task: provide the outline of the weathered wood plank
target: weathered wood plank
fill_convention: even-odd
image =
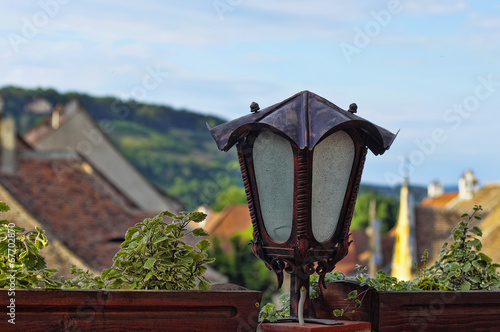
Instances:
[[[381,332],[420,331],[500,331],[500,292],[490,291],[416,291],[414,292],[373,292],[372,297],[372,330]]]
[[[112,331],[255,331],[260,307],[261,292],[253,291],[106,291],[80,290],[15,290],[15,297],[8,296],[8,290],[0,290],[0,302],[5,309],[11,298],[15,298],[15,325],[8,323],[9,316],[4,315],[0,322],[0,331],[95,331],[99,330]]]

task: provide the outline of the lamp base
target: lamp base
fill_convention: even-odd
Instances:
[[[304,322],[306,323],[324,325],[330,325],[328,326],[337,325],[343,325],[344,321],[326,319],[312,318],[304,318]],[[298,318],[296,317],[290,317],[288,318],[278,318],[277,323],[287,323],[298,322]]]
[[[306,324],[301,326],[298,322],[286,321],[288,322],[280,321],[273,323],[260,323],[257,329],[258,332],[282,332],[286,331],[295,332],[363,332],[371,332],[371,323],[369,322],[328,320],[324,319],[305,319]],[[333,325],[324,325],[328,321],[336,323]],[[326,321],[318,325],[317,321]],[[314,323],[310,321],[316,321]]]

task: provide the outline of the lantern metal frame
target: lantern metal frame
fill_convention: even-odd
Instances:
[[[315,273],[320,276],[320,286],[325,287],[324,276],[335,268],[336,264],[347,255],[349,246],[349,231],[368,147],[375,154],[381,154],[390,147],[396,135],[355,115],[350,111],[343,110],[325,99],[307,91],[303,91],[282,102],[269,107],[259,112],[253,103],[252,114],[209,129],[220,150],[226,151],[234,145],[237,145],[238,157],[253,227],[253,235],[252,248],[255,255],[264,262],[266,266],[277,275],[279,289],[282,285],[284,272],[290,273],[291,316],[297,318],[301,287],[305,287],[307,296],[304,306],[304,316],[309,317],[309,276]],[[266,129],[286,139],[292,146],[294,169],[292,228],[290,235],[285,242],[276,242],[267,232],[261,210],[259,192],[256,179],[253,153],[254,141]],[[311,201],[314,148],[326,138],[340,130],[348,134],[354,143],[354,156],[336,228],[331,237],[321,242],[315,239],[311,220],[312,206]]]

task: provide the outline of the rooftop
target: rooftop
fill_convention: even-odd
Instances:
[[[128,200],[87,163],[81,158],[75,154],[53,153],[34,153],[30,151],[22,151],[17,158],[17,168],[14,174],[2,173],[0,179],[0,184],[9,191],[29,213],[42,223],[44,229],[58,238],[63,244],[97,271],[111,266],[114,254],[118,251],[127,229],[147,217],[152,217],[132,208]]]

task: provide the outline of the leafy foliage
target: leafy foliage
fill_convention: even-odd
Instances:
[[[4,220],[0,220],[0,288],[39,288],[116,289],[135,289],[189,290],[198,287],[205,290],[209,288],[209,281],[203,275],[207,268],[206,264],[213,262],[214,258],[208,258],[207,251],[211,245],[207,239],[198,240],[194,248],[184,242],[185,236],[204,237],[209,235],[201,228],[190,230],[186,226],[192,221],[199,224],[207,216],[200,212],[182,213],[177,216],[165,210],[153,218],[148,218],[127,230],[125,241],[121,245],[121,250],[115,255],[112,267],[103,271],[101,277],[73,266],[70,271],[75,277],[64,282],[53,277],[57,270],[47,268],[45,260],[38,252],[49,244],[43,230],[37,227],[35,231],[25,232],[26,230]],[[0,212],[5,212],[11,209],[4,203],[0,201]],[[162,217],[169,217],[172,222],[167,224]]]
[[[262,321],[276,322],[280,318],[286,318],[290,316],[290,294],[285,293],[280,296],[279,301],[283,309],[279,309],[272,303],[268,303],[261,308],[259,315],[259,320]]]
[[[120,288],[174,290],[187,290],[195,288],[197,284],[200,289],[209,289],[209,282],[203,275],[207,268],[205,264],[210,263],[215,259],[208,258],[206,253],[211,244],[207,239],[200,240],[194,248],[184,242],[184,237],[190,234],[197,237],[202,237],[208,235],[203,229],[199,228],[192,230],[188,230],[187,226],[191,221],[198,223],[205,219],[206,215],[200,212],[184,213],[177,215],[164,211],[155,217],[146,219],[128,230],[124,241],[121,245],[121,249],[113,259],[113,266],[109,269],[103,271],[101,279],[96,281],[97,286],[102,280],[105,288],[114,289]],[[173,219],[170,224],[163,220],[164,216]]]
[[[29,289],[34,288],[60,288],[63,284],[54,277],[56,270],[47,268],[45,260],[40,254],[39,251],[49,245],[45,232],[37,227],[34,231],[28,231],[11,223],[6,220],[0,220],[0,288],[25,288]],[[11,209],[4,202],[0,202],[0,212],[6,212]]]
[[[471,215],[465,214],[462,215],[463,220],[453,229],[450,237],[442,245],[438,259],[429,269],[421,272],[421,279],[432,281],[452,290],[487,290],[498,289],[500,285],[500,275],[497,271],[500,265],[493,263],[491,258],[481,252],[482,244],[479,238],[483,235],[479,227],[470,225],[472,221],[482,219],[475,214],[482,209],[481,206],[475,206]]]
[[[245,204],[247,201],[245,191],[242,187],[232,185],[221,191],[217,195],[214,203],[211,207],[213,211],[219,212],[230,206],[240,204]]]
[[[71,274],[76,276],[72,279],[66,280],[62,288],[67,289],[101,289],[105,288],[104,280],[99,276],[94,277],[93,273],[91,273],[82,269],[78,268],[74,265],[70,269]]]
[[[369,224],[369,207],[371,199],[375,199],[376,203],[376,218],[382,222],[382,232],[386,232],[394,226],[397,220],[398,205],[395,199],[389,197],[376,194],[372,192],[366,192],[359,195],[357,199],[356,204],[351,223],[351,229],[354,230],[366,228]]]
[[[253,253],[249,243],[251,236],[251,226],[247,231],[233,236],[229,239],[229,243],[225,243],[217,237],[212,237],[213,245],[209,252],[209,256],[214,257],[215,261],[212,266],[223,274],[227,276],[230,283],[233,283],[244,287],[250,289],[263,291],[263,299],[270,300],[275,290],[275,277],[273,272],[267,269],[263,262],[258,259]],[[229,250],[224,250],[226,246],[230,248]]]

